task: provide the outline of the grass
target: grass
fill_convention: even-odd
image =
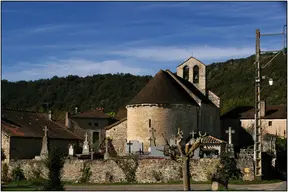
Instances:
[[[128,182],[110,183],[79,183],[69,182],[65,182],[65,185],[148,185],[155,184],[155,185],[159,184],[163,185],[168,184],[182,184],[182,181],[168,181],[168,182],[150,183],[144,183]],[[241,185],[256,184],[265,184],[281,182],[281,180],[273,180],[251,181],[234,180],[230,180],[232,181],[229,181],[229,184]],[[193,184],[210,184],[213,182],[209,181],[195,181],[191,180],[190,183]]]

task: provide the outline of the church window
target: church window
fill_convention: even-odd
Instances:
[[[196,64],[193,68],[193,83],[199,83],[199,68]]]
[[[186,65],[183,69],[183,79],[188,80],[189,80],[189,67],[187,66]]]
[[[272,126],[272,121],[269,121],[268,124],[270,126]]]
[[[151,119],[149,119],[149,127],[151,127]]]

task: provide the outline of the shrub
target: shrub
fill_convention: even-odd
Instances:
[[[1,161],[4,161],[6,158],[5,154],[3,150],[3,148],[1,148]]]
[[[163,180],[163,176],[162,172],[153,170],[152,173],[153,176],[156,181],[158,181],[158,182]]]
[[[82,175],[80,179],[81,184],[82,183],[84,183],[88,182],[92,174],[91,169],[87,164],[85,161],[83,169],[81,169],[82,173]]]
[[[48,175],[48,180],[44,187],[44,190],[48,191],[52,190],[61,191],[59,190],[64,190],[63,185],[63,184],[61,181],[61,171],[64,165],[64,161],[63,154],[61,154],[59,148],[55,148],[51,150],[47,158],[44,162],[46,167],[47,167],[49,172]]]
[[[230,158],[229,154],[227,153],[225,153],[221,155],[219,164],[216,168],[216,172],[213,174],[211,179],[214,180],[218,181],[220,183],[222,182],[226,188],[228,187],[228,183],[229,179],[235,180],[242,179],[243,174],[241,173],[240,169],[237,168],[237,164],[234,158]]]
[[[41,176],[41,169],[38,167],[34,169],[32,169],[32,175],[33,175],[30,179],[30,180],[33,185],[38,185],[36,186],[40,185],[44,185],[44,184],[46,180]]]
[[[24,180],[25,180],[24,172],[23,171],[20,166],[21,165],[17,165],[17,167],[12,169],[12,180],[18,182]]]

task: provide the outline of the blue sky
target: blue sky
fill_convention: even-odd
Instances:
[[[34,80],[42,78],[50,78],[56,75],[61,77],[72,74],[84,77],[88,75],[111,73],[130,73],[140,75],[153,75],[161,69],[168,69],[175,71],[177,65],[193,55],[206,64],[249,56],[255,53],[255,31],[258,27],[262,33],[276,33],[281,32],[283,27],[286,23],[286,4],[281,2],[138,2],[2,2],[2,79],[7,79],[11,81],[26,80]],[[277,37],[261,37],[261,50],[281,49],[281,36]]]

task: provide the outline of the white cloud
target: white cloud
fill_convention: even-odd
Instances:
[[[118,55],[128,57],[133,57],[147,60],[158,61],[179,61],[184,60],[193,55],[195,57],[203,60],[207,60],[232,58],[236,58],[248,56],[254,54],[256,48],[252,47],[245,47],[241,48],[231,47],[213,47],[209,46],[189,47],[167,47],[157,46],[159,47],[136,48],[132,48],[124,50],[118,50],[110,52],[110,54]]]
[[[118,73],[129,73],[137,75],[140,75],[149,71],[145,69],[138,67],[133,67],[129,66],[118,60],[114,60],[96,61],[84,59],[73,59],[75,58],[67,59],[61,59],[51,58],[50,60],[39,64],[27,63],[19,63],[17,66],[18,69],[14,68],[9,70],[12,72],[3,72],[3,79],[6,79],[14,81],[23,80],[34,80],[42,78],[50,78],[56,75],[56,76],[61,77],[69,75],[77,75],[83,77],[89,75],[100,74],[113,73],[111,74]],[[20,66],[23,70],[19,69]],[[25,68],[23,67],[25,64]]]

